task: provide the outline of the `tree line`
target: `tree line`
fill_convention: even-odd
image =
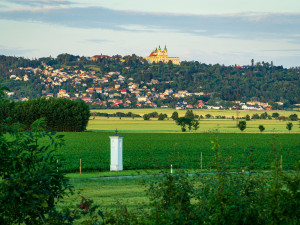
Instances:
[[[73,101],[68,99],[60,98],[52,98],[48,99],[42,98],[39,98],[26,101],[17,101],[19,102],[4,100],[0,101],[0,121],[5,121],[6,124],[21,123],[25,126],[25,129],[29,129],[31,124],[36,120],[41,118],[45,118],[47,122],[47,129],[58,131],[63,131],[78,132],[85,131],[87,126],[90,115],[89,107],[85,102],[81,101]]]

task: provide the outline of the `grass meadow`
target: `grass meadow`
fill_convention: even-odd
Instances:
[[[147,121],[143,120],[143,118],[136,118],[134,119],[125,117],[120,119],[117,117],[112,117],[108,118],[104,117],[91,117],[87,126],[87,130],[107,132],[115,131],[116,129],[122,132],[146,132],[144,133],[153,132],[181,132],[181,128],[170,118],[169,120],[157,120],[157,118],[153,118]],[[237,133],[241,133],[241,132],[236,126],[236,121],[231,119],[201,119],[199,129],[195,132],[199,133],[217,131],[222,132]],[[260,132],[258,128],[262,124],[265,128],[264,133],[269,132],[289,132],[286,128],[287,121],[282,121],[273,119],[271,120],[253,120],[247,121],[247,127],[242,133],[246,133]],[[300,133],[300,128],[299,121],[293,121],[293,127],[291,132],[295,133]]]
[[[154,112],[166,114],[170,117],[174,111],[178,112],[179,116],[184,116],[187,110],[177,110],[169,108],[143,108],[141,109],[101,109],[91,110],[91,112],[95,112],[108,113],[110,114],[118,112],[126,113],[130,112],[141,115],[142,116],[149,113]],[[225,116],[228,118],[232,118],[232,116],[236,117],[236,110],[219,110],[199,109],[193,109],[194,114],[199,115],[206,116],[204,115],[210,114],[213,116]],[[287,117],[292,114],[297,114],[299,119],[300,115],[300,111],[294,111],[272,110],[267,111],[245,110],[240,110],[237,112],[239,112],[238,116],[240,117],[244,117],[248,114],[251,116],[256,113],[260,115],[262,113],[266,112],[270,115],[272,115],[272,113],[278,113],[282,116],[287,116]]]
[[[115,109],[91,110],[91,112],[99,112],[112,114],[118,112],[126,113],[130,112],[141,115],[147,114],[155,111],[159,114],[162,113],[167,114],[169,118],[162,121],[160,121],[156,118],[152,118],[148,121],[143,120],[143,118],[130,118],[122,117],[124,118],[112,117],[91,117],[87,129],[88,130],[107,132],[115,131],[116,129],[122,132],[181,132],[180,127],[176,125],[174,121],[170,118],[172,114],[176,110],[167,108],[163,109],[159,108],[155,109]],[[232,110],[218,110],[196,109],[193,110],[194,114],[204,116],[210,114],[215,117],[218,116],[224,116],[228,119],[207,119],[205,118],[200,120],[200,127],[196,132],[202,133],[207,132],[217,131],[221,132],[238,133],[240,132],[236,126],[238,121],[232,120],[232,116],[236,117],[236,111]],[[287,121],[282,121],[273,119],[271,120],[253,120],[247,121],[247,128],[242,132],[259,132],[258,126],[262,124],[265,128],[265,132],[289,132],[286,128]],[[260,114],[266,112],[270,115],[276,112],[283,116],[287,117],[292,114],[297,114],[300,118],[300,112],[296,111],[282,111],[278,110],[274,111],[251,111],[239,110],[239,117],[245,117],[247,114],[251,116],[256,113]],[[299,121],[293,121],[293,127],[291,132],[300,133],[300,126]],[[178,110],[179,117],[184,116],[187,110]]]

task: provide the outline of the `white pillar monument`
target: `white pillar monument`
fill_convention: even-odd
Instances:
[[[116,134],[112,135],[109,136],[111,144],[111,158],[110,171],[122,171],[123,169],[123,140],[124,136],[122,135],[118,135],[116,129]]]

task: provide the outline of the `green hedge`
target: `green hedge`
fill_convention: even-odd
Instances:
[[[0,101],[0,121],[6,120],[9,116],[11,119],[7,122],[10,124],[17,122],[24,124],[28,128],[38,118],[45,117],[47,121],[47,128],[56,131],[63,131],[80,132],[86,130],[86,126],[87,126],[90,115],[89,107],[86,103],[80,100],[73,101],[68,99],[60,98],[52,98],[48,99],[42,98],[34,99],[22,102],[20,101],[16,102],[12,101]]]

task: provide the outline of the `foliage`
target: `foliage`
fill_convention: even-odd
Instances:
[[[236,126],[242,131],[246,129],[246,121],[239,121],[238,125]]]
[[[247,122],[248,121],[250,120],[250,116],[247,114],[245,118]]]
[[[6,87],[1,87],[0,90],[0,100],[3,100],[5,96],[5,91],[11,91]]]
[[[10,127],[5,126],[4,128],[8,133],[4,135],[0,136],[0,156],[2,160],[0,167],[0,176],[2,180],[0,184],[0,216],[1,224],[23,223],[30,224],[43,224],[47,219],[47,215],[56,214],[55,210],[55,206],[58,200],[71,191],[71,187],[61,171],[56,171],[59,166],[53,154],[63,142],[61,135],[55,136],[54,132],[45,131],[46,125],[45,119],[41,118],[33,123],[31,127],[31,131],[24,131],[21,124],[14,124]],[[46,145],[39,145],[40,139],[49,138],[50,143]]]
[[[246,172],[240,171],[233,172],[229,171],[231,158],[227,153],[225,149],[221,148],[217,139],[212,141],[212,153],[214,154],[216,171],[209,174],[200,172],[192,177],[179,168],[175,174],[164,173],[152,180],[148,186],[147,192],[150,200],[150,205],[143,210],[133,211],[128,211],[126,205],[116,204],[116,214],[109,213],[109,223],[120,224],[247,224],[298,224],[300,218],[299,197],[300,180],[299,177],[299,164],[293,173],[287,175],[281,172],[276,146],[273,150],[273,168],[270,174],[263,173],[253,174],[252,168],[253,164],[253,158],[256,150],[253,146],[248,149]]]
[[[0,134],[0,156],[2,160],[0,167],[0,224],[72,224],[76,219],[81,219],[81,224],[99,224],[104,214],[98,209],[100,205],[92,205],[94,201],[83,198],[78,208],[70,212],[70,208],[65,208],[60,212],[56,210],[57,203],[69,194],[73,194],[73,187],[69,184],[69,180],[65,176],[61,169],[61,164],[55,159],[55,152],[64,144],[63,135],[58,135],[54,132],[46,131],[46,121],[43,117],[33,122],[29,131],[24,131],[24,125],[17,123],[10,126],[0,124],[2,132]]]
[[[192,126],[195,131],[198,130],[199,126],[199,121],[197,120],[193,120],[192,122]]]
[[[181,126],[182,133],[183,132],[187,131],[186,130],[186,126],[189,126],[190,128],[192,120],[188,118],[184,117],[180,117],[176,120],[176,124],[180,126]]]
[[[143,117],[144,120],[150,120],[150,115],[148,114],[144,114]]]
[[[185,116],[185,118],[192,120],[196,117],[195,116],[192,110],[187,110]]]
[[[286,124],[286,129],[290,131],[292,130],[293,125],[294,124],[290,122]]]
[[[261,132],[262,132],[266,129],[265,128],[263,125],[259,125],[259,127],[258,127],[260,131]]]
[[[289,117],[290,120],[293,121],[297,121],[298,119],[298,115],[296,114],[291,114]]]
[[[174,120],[177,120],[179,116],[177,111],[174,111],[172,114],[171,118]]]
[[[160,113],[158,116],[158,120],[163,120],[168,117],[166,116],[168,115]]]
[[[276,113],[272,113],[272,117],[274,118],[278,118],[280,116],[279,113],[275,112]]]
[[[39,98],[37,99],[29,100],[24,102],[4,101],[0,101],[0,120],[4,120],[8,117],[11,117],[10,124],[14,123],[19,122],[25,125],[28,130],[31,124],[36,120],[42,117],[45,117],[47,121],[47,129],[59,131],[85,131],[90,116],[89,107],[85,102],[81,101],[73,101],[68,99],[60,98],[55,99],[55,98],[46,99],[44,98]]]

